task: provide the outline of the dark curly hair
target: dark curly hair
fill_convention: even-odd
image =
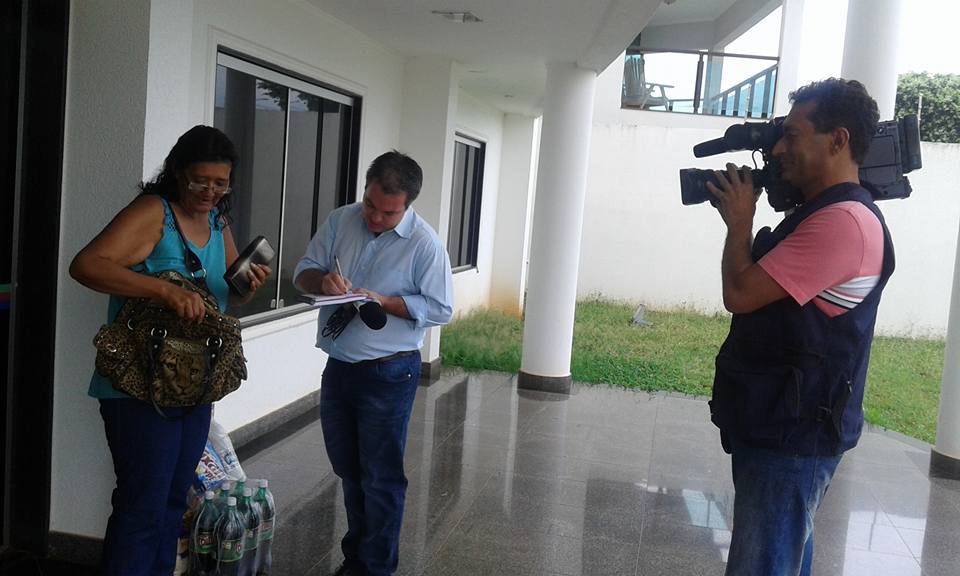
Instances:
[[[406,193],[405,207],[409,207],[419,194],[422,184],[423,177],[422,170],[418,163],[410,157],[396,150],[392,150],[377,157],[371,164],[366,173],[365,187],[369,187],[370,183],[375,181],[380,184],[385,194],[392,195]]]
[[[239,159],[235,146],[223,132],[213,127],[202,125],[197,125],[181,135],[165,159],[162,170],[152,181],[142,182],[139,186],[140,194],[155,194],[173,202],[178,201],[180,197],[180,189],[178,184],[177,175],[187,169],[190,165],[203,162],[229,163],[235,169]],[[228,223],[232,194],[226,194],[217,202],[217,208],[223,224]],[[231,184],[235,170],[231,169]]]
[[[816,104],[808,117],[818,133],[825,133],[840,127],[846,128],[850,135],[849,142],[851,157],[858,165],[862,164],[868,149],[871,139],[877,130],[879,115],[877,103],[868,93],[863,84],[855,80],[847,80],[836,78],[830,78],[801,87],[790,94],[790,100],[796,105],[812,102]]]

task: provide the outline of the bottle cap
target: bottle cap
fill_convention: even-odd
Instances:
[[[231,496],[232,497],[228,497],[227,501],[228,507],[234,507],[237,505],[237,501],[235,497]]]
[[[243,493],[244,497],[248,497],[252,496],[253,492],[252,488],[248,487],[244,488]]]
[[[259,481],[259,485],[261,488],[265,488],[268,487],[268,481],[267,479],[263,479]]]
[[[204,499],[207,500],[211,500],[215,498],[215,493],[211,490],[207,490],[204,495]]]
[[[229,480],[224,480],[221,484],[221,489],[230,490],[233,486],[233,482]]]

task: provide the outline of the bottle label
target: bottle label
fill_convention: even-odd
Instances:
[[[262,520],[260,527],[259,541],[272,540],[273,536],[274,518]]]
[[[220,547],[220,553],[218,558],[222,562],[231,562],[238,561],[243,557],[244,543],[241,537],[240,539],[230,540],[222,540]]]
[[[256,530],[247,528],[249,529],[245,529],[245,538],[244,542],[245,546],[245,550],[248,552],[254,550],[258,547],[258,534]]]
[[[197,533],[196,544],[195,544],[197,552],[203,554],[211,553],[214,549],[215,542],[214,541],[214,535],[213,531],[202,531],[198,530]]]

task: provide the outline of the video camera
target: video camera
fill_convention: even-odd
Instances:
[[[880,122],[869,146],[865,159],[859,170],[859,179],[877,200],[908,198],[913,190],[904,174],[922,167],[918,121],[917,115],[908,115],[898,120]],[[770,206],[778,212],[796,207],[804,201],[801,191],[782,179],[782,167],[772,154],[773,149],[783,134],[782,124],[785,117],[778,117],[768,122],[751,122],[730,126],[722,137],[697,144],[693,147],[694,156],[698,158],[734,151],[749,150],[761,153],[764,164],[760,169],[752,171],[754,189],[766,189]],[[714,196],[706,187],[707,181],[719,186],[714,170],[693,169],[680,169],[681,198],[684,205],[691,205],[713,200]]]

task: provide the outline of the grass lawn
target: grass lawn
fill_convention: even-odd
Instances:
[[[577,304],[571,371],[574,380],[649,390],[675,391],[700,396],[709,396],[712,383],[714,357],[728,330],[729,316],[721,314],[711,316],[681,311],[663,312],[646,310],[644,318],[652,324],[643,328],[631,324],[635,305],[588,299]],[[931,443],[935,437],[944,348],[944,341],[878,337],[874,339],[865,400],[866,419],[870,422]],[[520,367],[522,332],[521,319],[497,312],[476,312],[451,324],[442,331],[441,353],[444,363],[472,370],[483,369],[516,372]]]

